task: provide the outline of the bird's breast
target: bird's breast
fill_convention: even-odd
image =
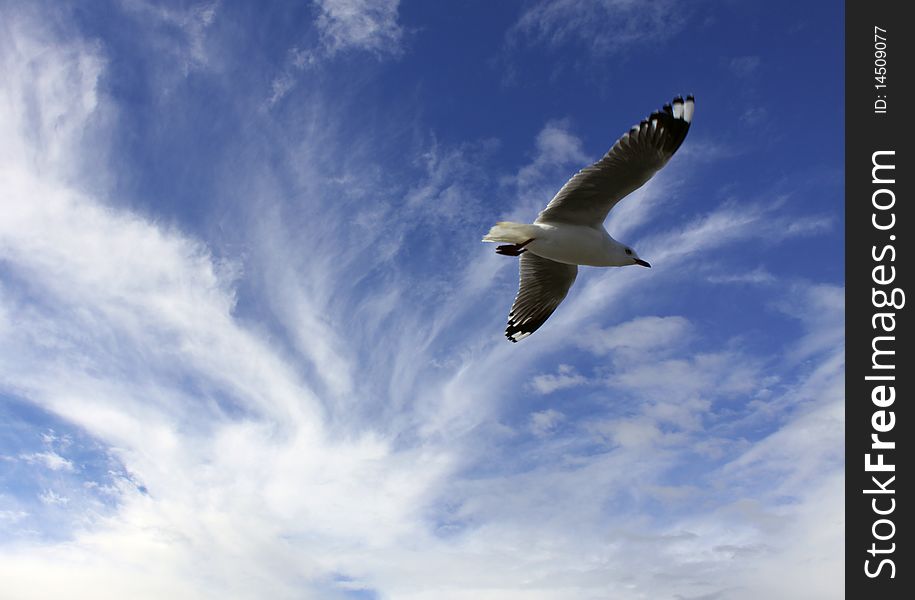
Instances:
[[[621,262],[614,251],[612,239],[604,230],[586,226],[548,223],[535,224],[540,230],[539,235],[526,248],[538,256],[559,262],[569,264],[595,266],[621,266],[626,263]]]

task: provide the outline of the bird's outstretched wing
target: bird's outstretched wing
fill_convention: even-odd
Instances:
[[[565,297],[577,275],[577,266],[553,261],[526,251],[520,258],[520,277],[519,290],[509,313],[508,325],[505,332],[506,337],[513,342],[517,342],[537,330],[555,310]]]
[[[578,172],[560,190],[540,214],[535,222],[557,222],[592,226],[602,224],[610,210],[624,197],[641,186],[663,167],[680,146],[688,133],[694,110],[694,99],[692,94],[685,99],[679,97],[652,114],[621,137],[602,159]]]

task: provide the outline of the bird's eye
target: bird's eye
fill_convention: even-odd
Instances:
[[[626,248],[625,251],[627,255],[632,255],[632,250],[628,248]]]

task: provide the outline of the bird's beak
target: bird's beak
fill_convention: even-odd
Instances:
[[[648,262],[641,259],[633,259],[635,260],[635,264],[637,264],[641,266],[651,268],[651,266]]]

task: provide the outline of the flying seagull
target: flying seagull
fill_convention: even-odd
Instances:
[[[694,111],[694,96],[678,96],[623,135],[602,159],[578,172],[562,187],[532,224],[497,222],[483,239],[484,242],[509,242],[496,248],[498,254],[521,257],[519,290],[510,311],[505,336],[513,342],[525,338],[538,329],[562,302],[576,277],[579,265],[604,267],[634,265],[650,267],[633,249],[610,236],[602,225],[608,213],[622,199],[645,183],[666,164],[683,142],[688,132]]]

